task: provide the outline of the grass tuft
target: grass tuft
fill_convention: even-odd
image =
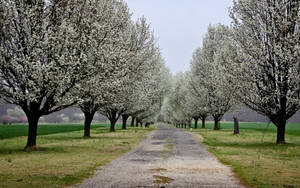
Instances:
[[[155,179],[153,182],[153,183],[158,184],[167,184],[172,182],[173,181],[175,180],[173,179],[168,177],[157,175],[153,175],[153,179],[154,177]]]

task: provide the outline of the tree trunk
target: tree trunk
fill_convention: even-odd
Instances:
[[[140,121],[140,127],[143,127],[143,123],[144,122]]]
[[[276,144],[283,144],[287,143],[285,141],[285,132],[286,122],[285,120],[281,120],[283,121],[281,122],[275,125],[277,125],[277,137]]]
[[[219,118],[214,118],[214,130],[220,130],[220,122]]]
[[[85,110],[84,114],[85,118],[84,125],[84,137],[90,137],[90,128],[93,118],[95,114],[95,112],[86,112]]]
[[[38,122],[40,117],[36,115],[30,114],[31,115],[27,115],[27,117],[29,125],[28,132],[27,143],[25,147],[25,150],[29,150],[34,149],[34,148],[36,145],[37,130]]]
[[[191,123],[192,120],[188,120],[188,125],[190,130],[192,128]]]
[[[131,118],[131,127],[134,127],[134,123],[135,117],[131,116],[132,120]]]
[[[186,129],[187,124],[185,122],[184,127]]]
[[[115,132],[115,125],[119,117],[117,114],[118,112],[115,110],[114,110],[110,112],[108,118],[109,116],[110,124],[110,132]]]
[[[194,118],[195,123],[194,128],[197,129],[198,127],[198,119],[200,118]]]
[[[117,120],[110,120],[110,132],[115,132],[115,125]]]
[[[233,117],[234,121],[234,132],[235,136],[237,134],[239,134],[239,122],[237,117],[235,116]]]
[[[122,129],[125,130],[126,128],[126,124],[129,117],[129,115],[125,114],[123,115],[122,116]]]
[[[206,128],[205,122],[206,118],[202,118],[201,121],[202,119],[202,128]]]
[[[136,119],[136,127],[138,127],[138,126],[139,121],[137,117]]]

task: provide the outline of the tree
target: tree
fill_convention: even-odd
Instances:
[[[124,60],[125,59],[124,64],[125,65],[118,77],[118,79],[111,80],[107,82],[105,92],[102,93],[102,97],[106,99],[107,104],[101,106],[99,112],[108,117],[111,123],[110,131],[115,131],[115,124],[119,117],[123,114],[130,115],[127,111],[130,105],[130,101],[129,97],[134,93],[134,86],[137,81],[138,83],[139,77],[136,75],[145,76],[141,75],[141,71],[146,71],[145,67],[149,67],[149,63],[156,54],[156,50],[154,38],[153,34],[150,30],[150,26],[146,22],[145,18],[141,18],[134,24],[129,28],[129,41],[128,45],[129,55],[127,58],[121,58],[118,61]],[[151,71],[148,72],[152,73]],[[124,49],[123,52],[124,55]]]
[[[209,113],[213,116],[214,120],[214,130],[220,130],[219,122],[227,111],[232,107],[232,96],[224,94],[228,89],[222,87],[223,78],[218,65],[218,60],[217,55],[219,51],[222,47],[224,41],[228,40],[230,33],[230,28],[220,24],[215,26],[209,26],[208,31],[203,40],[202,48],[198,48],[195,52],[191,63],[192,65],[193,79],[197,80],[199,87],[192,87],[201,91],[196,92],[201,95],[200,92],[206,92],[207,102],[207,108],[209,109]]]
[[[231,10],[231,18],[233,19],[234,39],[238,54],[238,58],[234,59],[233,69],[231,75],[239,86],[239,97],[242,102],[255,111],[268,117],[274,124],[277,128],[277,138],[276,143],[279,144],[285,143],[285,130],[287,120],[299,110],[300,106],[296,102],[300,97],[300,90],[299,77],[300,73],[299,62],[299,52],[300,32],[299,28],[300,18],[299,10],[300,6],[300,1],[296,0],[288,0],[284,1],[268,0],[257,1],[249,0],[238,1],[234,1],[234,5]]]
[[[188,92],[187,83],[187,78],[188,72],[183,72],[185,73],[180,72],[175,75],[173,82],[173,87],[169,99],[169,105],[172,112],[172,121],[176,124],[184,124],[186,128],[186,124],[192,119],[192,115],[190,107],[188,101],[187,97],[189,90]]]
[[[205,121],[209,114],[208,101],[207,97],[208,97],[207,93],[208,94],[206,89],[201,86],[197,80],[198,79],[195,75],[195,69],[192,68],[191,74],[190,74],[188,82],[189,93],[189,97],[190,99],[188,100],[190,108],[192,111],[193,115],[192,115],[195,121],[195,128],[198,128],[197,123],[198,119],[201,119],[202,123],[202,124],[201,128],[205,128]]]
[[[84,27],[89,25],[84,16],[84,11],[87,4],[82,5],[82,1],[68,1],[64,0],[58,1],[21,1],[9,0],[0,2],[0,51],[1,55],[0,64],[0,93],[1,99],[8,103],[20,106],[25,113],[27,117],[29,125],[26,149],[31,149],[36,146],[37,126],[40,117],[55,112],[73,105],[77,102],[71,95],[71,92],[79,82],[83,82],[93,74],[94,66],[86,60],[88,55],[84,53],[85,41],[87,38],[83,35]]]
[[[170,74],[168,69],[165,66],[164,60],[162,58],[160,53],[157,48],[155,53],[146,61],[144,59],[145,64],[136,71],[133,77],[135,81],[129,84],[131,89],[130,93],[127,97],[126,108],[125,113],[129,114],[137,118],[141,122],[153,122],[156,116],[161,109],[162,102],[165,95],[168,89],[168,79]]]
[[[84,17],[90,18],[89,22],[96,27],[86,27],[85,30],[88,31],[86,36],[90,39],[87,44],[90,47],[82,49],[89,53],[88,60],[90,62],[94,62],[98,65],[94,76],[85,82],[79,85],[77,89],[75,90],[74,95],[80,99],[78,105],[84,114],[85,118],[84,125],[84,137],[90,137],[90,126],[96,112],[109,101],[101,95],[105,92],[110,82],[112,88],[113,86],[114,80],[118,80],[126,70],[126,60],[132,55],[132,50],[129,45],[130,33],[131,22],[129,11],[125,3],[114,0],[106,0],[100,2],[96,1],[92,1],[93,3],[88,6],[89,10],[85,12],[92,15],[87,15]],[[90,42],[92,39],[93,43]]]
[[[219,87],[221,87],[223,91],[223,95],[226,95],[227,97],[232,99],[232,110],[234,110],[233,114],[234,126],[234,134],[239,134],[239,131],[238,110],[241,106],[241,104],[236,96],[238,92],[239,84],[235,82],[231,74],[230,73],[234,72],[234,71],[236,67],[235,67],[233,62],[237,59],[238,55],[237,53],[237,49],[233,41],[231,36],[230,38],[222,43],[222,47],[221,48],[216,55],[216,59],[217,63],[216,66],[217,72],[219,72],[218,76],[220,77],[221,81],[220,83],[219,81]]]

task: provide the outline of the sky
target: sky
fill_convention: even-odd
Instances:
[[[157,39],[167,66],[171,71],[174,74],[181,71],[185,71],[189,69],[191,57],[196,48],[201,46],[202,40],[207,30],[208,24],[214,24],[221,23],[229,25],[231,21],[229,17],[228,9],[232,4],[232,0],[126,0],[130,10],[133,14],[133,18],[134,20],[140,17],[144,16],[151,25],[151,27]]]

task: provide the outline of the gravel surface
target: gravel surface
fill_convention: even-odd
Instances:
[[[222,164],[212,155],[204,147],[195,136],[180,129],[168,128],[166,126],[160,125],[157,130],[153,132],[138,146],[133,150],[122,157],[113,161],[109,164],[101,169],[97,170],[95,174],[92,178],[84,180],[81,184],[73,186],[85,188],[91,187],[116,188],[132,188],[137,187],[141,188],[154,187],[175,187],[194,188],[198,187],[209,188],[216,187],[223,188],[244,187],[234,176],[229,167]]]

